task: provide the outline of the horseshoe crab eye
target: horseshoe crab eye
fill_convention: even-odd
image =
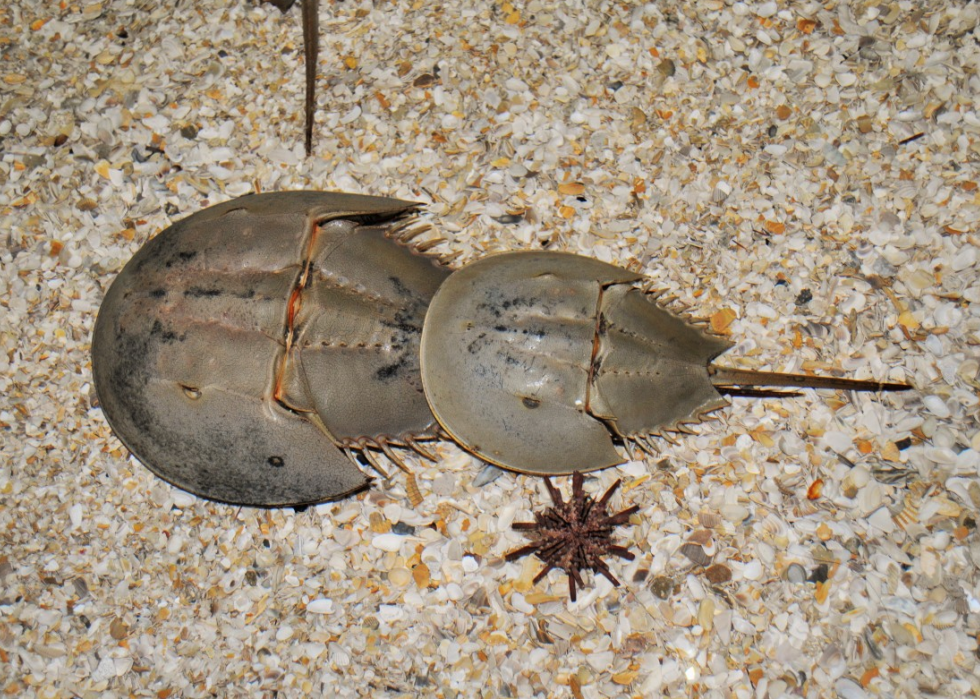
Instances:
[[[195,400],[199,399],[201,396],[201,390],[197,388],[189,386],[183,385],[181,387],[185,395],[188,399]]]

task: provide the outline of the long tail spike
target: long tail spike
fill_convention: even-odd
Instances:
[[[719,392],[727,396],[738,397],[763,398],[783,398],[794,397],[803,395],[800,391],[784,391],[753,388],[747,388],[724,386],[716,386]]]
[[[772,392],[760,391],[752,391],[754,387],[767,386],[868,391],[902,391],[912,389],[910,385],[899,383],[881,382],[873,380],[849,379],[835,377],[748,370],[724,367],[711,366],[708,371],[713,385],[721,391],[735,395],[762,396],[769,396]]]
[[[302,4],[302,20],[304,39],[305,99],[305,129],[304,134],[305,152],[307,156],[311,155],[315,107],[315,94],[319,45],[318,0],[305,0]]]

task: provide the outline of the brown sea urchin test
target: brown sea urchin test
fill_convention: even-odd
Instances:
[[[542,512],[534,512],[535,522],[513,523],[513,530],[534,532],[532,543],[506,554],[506,560],[511,561],[534,552],[546,565],[533,580],[537,584],[552,568],[562,568],[567,574],[571,601],[577,601],[576,586],[584,587],[581,571],[588,570],[602,574],[615,586],[621,585],[602,560],[602,556],[613,554],[632,561],[635,557],[626,548],[613,544],[612,533],[616,526],[626,523],[631,515],[638,511],[637,505],[613,515],[608,515],[607,504],[621,481],[617,480],[598,501],[583,492],[583,475],[576,471],[573,475],[572,496],[568,503],[547,477],[545,482],[554,504]]]

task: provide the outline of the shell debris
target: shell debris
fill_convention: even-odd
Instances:
[[[931,0],[914,3],[657,2],[335,3],[322,12],[314,156],[304,158],[302,40],[297,5],[284,16],[270,4],[216,0],[163,4],[114,0],[64,4],[11,0],[0,7],[0,150],[0,669],[0,688],[8,696],[212,696],[218,686],[230,697],[264,695],[359,697],[378,689],[394,696],[832,696],[968,696],[980,693],[976,621],[980,608],[978,368],[975,348],[980,325],[978,141],[977,4]],[[918,391],[887,399],[812,393],[784,402],[738,400],[724,415],[650,457],[588,477],[588,492],[605,492],[617,478],[639,512],[615,535],[637,558],[609,561],[620,586],[589,587],[570,607],[561,575],[531,585],[539,565],[502,558],[525,540],[500,521],[524,521],[543,503],[539,479],[506,474],[475,488],[480,465],[451,445],[433,445],[440,462],[413,466],[426,499],[410,508],[398,477],[350,500],[297,511],[229,507],[182,495],[131,461],[93,403],[88,345],[105,287],[137,248],[176,219],[239,195],[288,189],[350,191],[426,202],[425,218],[446,241],[432,251],[459,259],[519,248],[571,251],[643,271],[699,318],[722,327],[745,368],[791,371],[812,368],[912,382]],[[681,549],[706,528],[713,550],[708,568],[695,566]]]

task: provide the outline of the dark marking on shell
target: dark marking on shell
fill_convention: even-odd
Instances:
[[[184,295],[193,298],[198,298],[217,297],[223,295],[224,291],[220,289],[214,288],[191,287],[184,291]]]

